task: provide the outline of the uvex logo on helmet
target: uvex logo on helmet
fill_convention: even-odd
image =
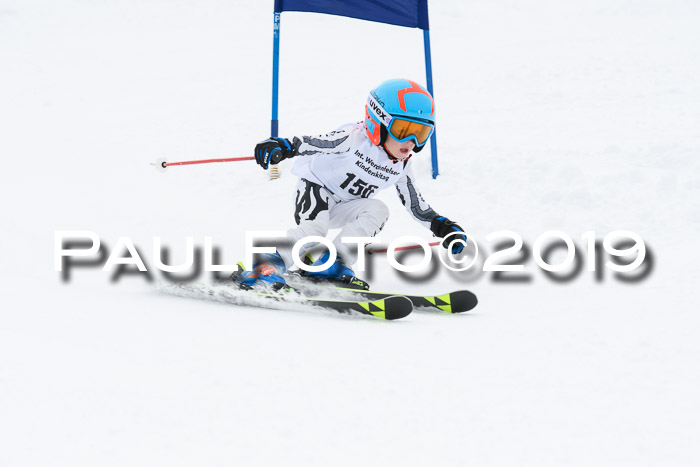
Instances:
[[[373,100],[371,100],[369,104],[370,104],[370,108],[383,120],[384,120],[388,117],[387,115],[379,105]]]
[[[376,123],[381,123],[387,126],[391,123],[392,117],[374,97],[371,94],[368,98],[367,105],[368,110],[371,110],[379,121]]]

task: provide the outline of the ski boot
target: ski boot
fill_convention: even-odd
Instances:
[[[356,277],[353,270],[343,261],[342,257],[338,256],[335,261],[328,269],[322,271],[312,272],[306,271],[302,271],[303,276],[315,282],[321,282],[326,281],[336,283],[348,288],[364,290],[369,290],[369,284],[363,280]],[[331,253],[327,251],[316,261],[308,254],[304,259],[305,264],[316,266],[327,263]]]
[[[252,270],[246,270],[241,262],[238,263],[238,270],[231,274],[231,279],[238,284],[241,289],[248,290],[262,286],[276,291],[290,289],[287,285],[283,275],[287,271],[284,262],[278,253],[271,254],[267,253],[258,255]]]

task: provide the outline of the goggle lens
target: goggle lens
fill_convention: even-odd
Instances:
[[[418,145],[421,146],[428,140],[433,130],[433,126],[417,122],[394,118],[391,122],[389,129],[390,133],[399,141],[406,140],[413,136],[415,137]]]

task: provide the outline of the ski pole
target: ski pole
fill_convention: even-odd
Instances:
[[[252,160],[256,159],[252,156],[248,157],[225,158],[211,159],[207,159],[186,161],[174,162],[168,162],[164,159],[159,159],[155,162],[151,163],[156,169],[160,171],[164,171],[168,167],[173,166],[190,165],[211,163],[230,162]]]
[[[208,159],[174,162],[168,162],[164,159],[159,159],[155,162],[150,164],[160,171],[165,171],[166,167],[174,166],[193,165],[197,164],[216,163],[242,161],[255,160],[255,156],[250,156],[246,157],[224,158],[212,159]],[[271,165],[279,163],[282,158],[282,152],[275,150],[272,154],[270,160]]]
[[[416,249],[423,247],[420,245],[410,245],[406,246],[394,248],[394,251],[398,251]],[[388,250],[388,248],[376,249],[369,248],[367,251],[368,254],[379,253],[386,253]],[[430,247],[440,245],[441,241],[436,241],[438,242],[434,242],[428,243]]]

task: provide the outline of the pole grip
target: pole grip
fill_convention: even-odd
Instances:
[[[278,149],[272,153],[270,160],[270,164],[274,165],[279,163],[283,158],[282,150]]]

